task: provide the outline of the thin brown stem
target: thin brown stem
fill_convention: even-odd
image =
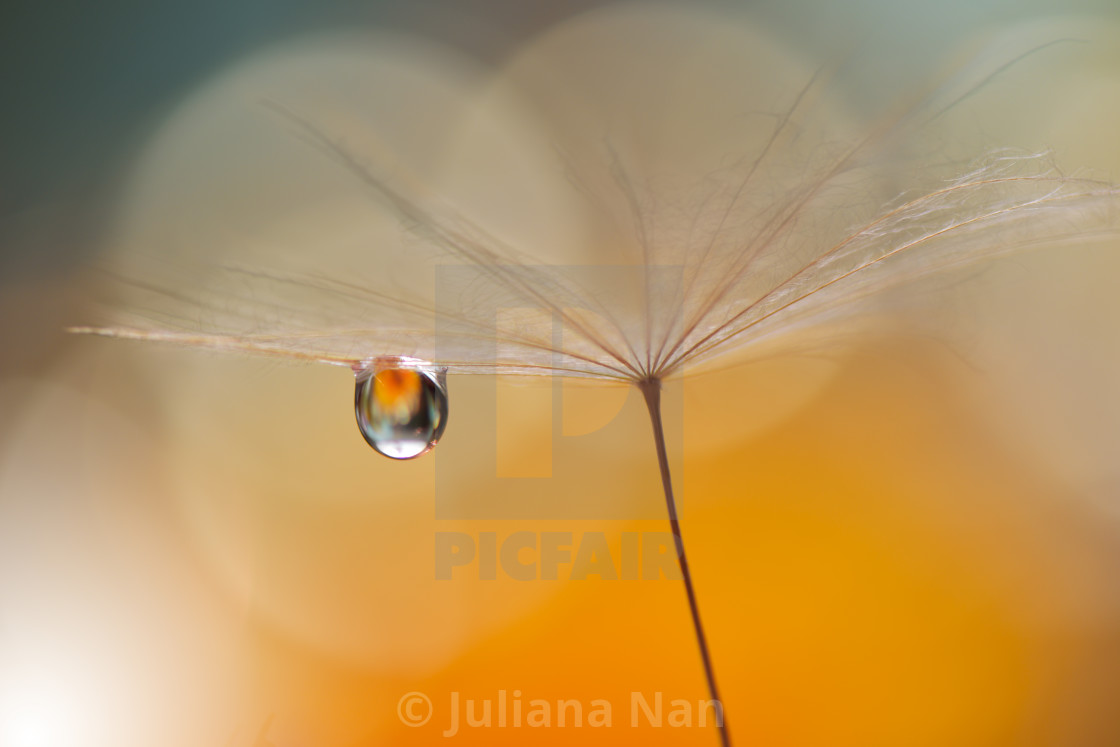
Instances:
[[[710,697],[718,706],[717,727],[722,747],[730,747],[731,743],[724,705],[720,697],[710,654],[700,615],[684,545],[676,506],[674,498],[665,442],[661,410],[661,379],[651,378],[637,383],[644,396],[651,421],[669,519],[684,583],[695,633],[704,669]]]

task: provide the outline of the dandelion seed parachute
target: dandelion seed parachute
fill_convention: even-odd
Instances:
[[[931,83],[918,94],[871,117],[849,111],[835,89],[836,70],[800,64],[779,45],[729,15],[661,8],[588,14],[542,36],[491,80],[448,77],[450,64],[433,66],[410,52],[390,75],[383,65],[364,70],[376,92],[371,126],[337,109],[350,103],[276,88],[276,81],[314,60],[305,54],[250,68],[181,124],[171,141],[227,125],[233,108],[255,112],[230,139],[267,132],[261,162],[284,150],[292,169],[327,196],[318,200],[293,187],[309,204],[284,208],[314,218],[305,225],[283,218],[275,231],[224,230],[207,242],[244,251],[185,288],[178,269],[161,279],[132,258],[121,267],[127,298],[118,324],[79,331],[347,365],[378,355],[415,356],[457,373],[555,374],[632,383],[741,360],[781,347],[816,343],[821,328],[850,318],[891,288],[1003,254],[1111,229],[1116,190],[1107,183],[1062,175],[1043,154],[993,150],[967,164],[936,162],[914,145],[985,77]],[[424,101],[432,120],[459,122],[437,133],[449,144],[438,159],[409,139],[405,101]],[[336,55],[309,69],[321,76],[338,75],[348,57]],[[245,93],[255,88],[265,107],[245,107]],[[563,329],[533,323],[543,309]],[[121,243],[135,247],[152,241],[140,232]],[[287,242],[292,257],[261,251]],[[380,204],[378,221],[354,216]]]

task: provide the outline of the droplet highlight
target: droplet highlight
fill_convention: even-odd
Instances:
[[[367,443],[380,454],[395,460],[406,460],[418,457],[433,449],[444,432],[448,417],[448,399],[446,389],[446,371],[409,359],[378,360],[374,365],[356,370],[355,410],[358,426]]]

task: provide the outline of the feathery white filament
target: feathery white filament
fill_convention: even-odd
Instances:
[[[347,365],[376,355],[412,356],[433,361],[453,373],[553,374],[636,382],[747,355],[761,342],[798,345],[800,330],[847,318],[884,289],[1014,251],[1115,229],[1117,189],[1102,181],[1062,175],[1043,153],[990,152],[968,163],[938,163],[916,145],[943,123],[946,107],[974,94],[931,82],[909,99],[873,116],[852,116],[831,86],[837,71],[800,66],[774,42],[726,16],[661,9],[632,24],[626,11],[590,15],[544,35],[495,76],[449,82],[416,55],[403,75],[378,67],[383,95],[370,99],[392,134],[384,141],[315,96],[270,95],[266,81],[316,57],[303,55],[235,80],[238,98],[256,84],[267,100],[252,123],[304,154],[332,195],[347,190],[382,216],[380,228],[340,223],[346,242],[357,245],[366,231],[385,240],[384,221],[407,228],[390,249],[358,248],[337,265],[310,260],[319,248],[310,243],[301,262],[227,261],[187,288],[149,281],[134,265],[123,270],[132,308],[118,324],[76,331]],[[398,144],[411,118],[396,108],[426,96],[428,115],[460,122],[458,150],[449,147],[444,162],[464,161],[486,191],[475,196],[468,177],[439,177],[440,165],[410,163]],[[324,230],[323,244],[333,241],[330,207],[288,205]],[[526,231],[565,238],[557,255],[534,257]],[[536,192],[540,203],[558,203],[552,223],[530,221]],[[492,184],[503,173],[518,174],[523,162],[538,168],[529,182]],[[318,74],[337,74],[340,60],[332,58]],[[532,323],[543,311],[554,325]],[[228,91],[216,106],[230,109]]]

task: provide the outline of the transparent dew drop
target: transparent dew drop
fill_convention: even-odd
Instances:
[[[356,368],[355,412],[360,431],[372,448],[384,456],[398,460],[412,459],[431,451],[442,436],[448,419],[448,399],[446,391],[446,370],[434,368],[419,361],[396,359],[381,359],[368,367]]]

